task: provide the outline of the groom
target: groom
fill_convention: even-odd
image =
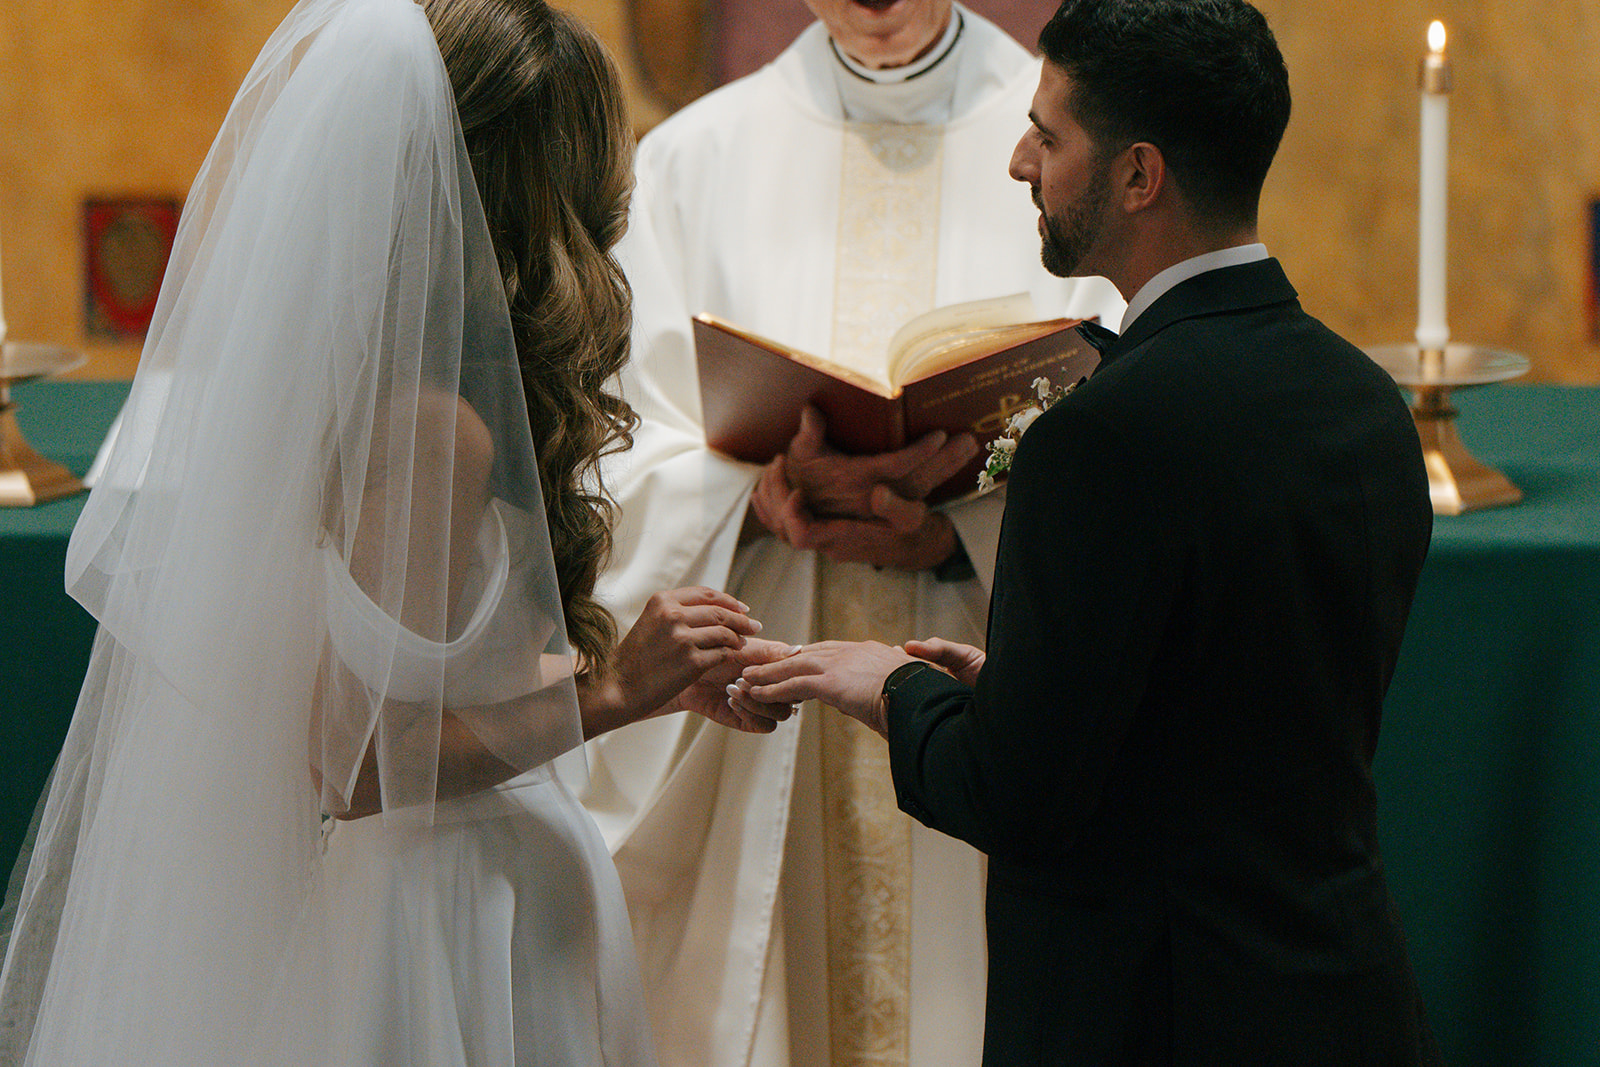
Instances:
[[[1415,429],[1391,379],[1303,310],[1281,268],[1256,239],[1258,195],[1290,113],[1287,71],[1265,19],[1242,0],[1066,0],[1039,39],[1046,63],[1010,173],[1033,190],[1047,267],[1060,275],[1107,275],[1129,301],[1122,334],[1105,345],[1100,372],[1031,425],[1014,460],[991,606],[988,653],[938,640],[905,645],[823,643],[747,672],[733,701],[823,699],[886,735],[899,805],[926,824],[974,844],[990,856],[987,909],[991,963],[984,1064],[1430,1064],[1436,1062],[1379,859],[1371,767],[1384,697],[1432,527],[1428,490]]]

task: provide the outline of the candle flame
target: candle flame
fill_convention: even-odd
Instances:
[[[1434,20],[1429,26],[1427,34],[1428,44],[1430,51],[1436,54],[1441,54],[1445,51],[1446,39],[1446,30],[1442,21]]]

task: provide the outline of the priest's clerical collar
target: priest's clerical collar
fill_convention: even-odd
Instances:
[[[953,6],[951,19],[939,41],[921,58],[904,66],[880,70],[867,68],[846,54],[829,38],[830,47],[837,60],[836,79],[846,119],[850,121],[905,123],[944,123],[951,115],[965,20],[959,7]]]

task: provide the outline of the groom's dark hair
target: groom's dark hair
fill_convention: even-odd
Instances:
[[[1074,85],[1068,108],[1104,157],[1141,140],[1159,148],[1173,178],[1196,214],[1219,223],[1254,225],[1261,188],[1290,116],[1290,94],[1285,63],[1263,14],[1243,0],[1065,0],[1040,34],[1039,47],[1045,58],[1065,70]]]

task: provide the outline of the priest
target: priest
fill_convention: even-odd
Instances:
[[[806,0],[818,19],[772,64],[695,102],[642,139],[630,230],[619,251],[635,294],[634,357],[622,387],[642,418],[633,449],[611,462],[606,479],[621,508],[614,559],[601,589],[625,626],[652,590],[698,583],[730,590],[766,623],[766,636],[803,643],[818,635],[893,643],[934,633],[980,644],[1004,492],[929,510],[919,498],[975,449],[970,437],[932,437],[888,456],[842,458],[826,445],[826,424],[810,416],[786,456],[763,468],[718,456],[704,445],[690,318],[700,311],[881,377],[888,338],[912,315],[953,302],[1030,292],[1039,316],[1092,317],[1117,326],[1124,305],[1109,281],[1055,279],[1038,264],[1032,203],[1006,172],[1040,72],[1037,60],[992,24],[950,0]],[[982,857],[968,846],[927,830],[897,811],[882,740],[846,717],[805,711],[768,738],[706,728],[695,716],[650,720],[593,742],[586,803],[607,836],[625,886],[663,1067],[756,1067],[977,1063],[982,1045],[985,961]]]

